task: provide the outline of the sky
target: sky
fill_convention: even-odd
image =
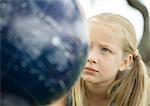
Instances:
[[[110,12],[114,13],[119,14],[127,18],[133,25],[136,31],[136,32],[138,43],[138,45],[140,41],[143,33],[143,18],[140,12],[133,8],[129,6],[126,0],[79,0],[79,2],[85,13],[87,19],[92,16],[96,14],[102,13],[105,12]],[[150,4],[149,0],[140,0],[140,2],[146,6],[148,10],[148,11],[150,15]]]

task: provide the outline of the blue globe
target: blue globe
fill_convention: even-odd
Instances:
[[[2,98],[1,104],[6,105],[12,105],[10,104],[19,105],[23,104],[30,105],[41,105],[45,104],[50,103],[58,99],[67,92],[68,92],[78,77],[82,68],[85,64],[87,53],[87,35],[86,26],[82,14],[76,1],[74,0],[1,0],[0,15],[1,15],[0,30],[0,37],[1,42],[0,51],[1,68],[0,73],[1,89],[0,93]]]

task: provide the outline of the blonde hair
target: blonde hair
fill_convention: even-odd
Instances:
[[[147,104],[147,83],[148,77],[145,65],[138,51],[137,47],[136,34],[134,28],[130,22],[128,20],[121,16],[116,14],[109,13],[105,13],[101,14],[94,16],[87,21],[90,23],[97,23],[102,24],[111,28],[115,31],[117,32],[121,39],[121,46],[123,51],[123,55],[125,56],[132,53],[133,57],[131,68],[129,71],[123,71],[125,72],[120,74],[121,77],[117,77],[110,89],[108,89],[109,104],[110,106],[113,102],[116,106],[146,106]],[[76,83],[72,89],[72,100],[73,106],[87,106],[87,96],[85,86],[86,88],[85,83],[81,77],[79,77],[79,79]],[[125,75],[123,74],[128,73]]]

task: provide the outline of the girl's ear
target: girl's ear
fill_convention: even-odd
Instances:
[[[133,55],[132,54],[128,54],[130,55],[127,55],[127,57],[123,58],[121,64],[119,68],[120,71],[124,71],[125,69],[129,68],[130,65],[133,59]]]

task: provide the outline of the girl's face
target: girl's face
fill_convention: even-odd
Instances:
[[[112,82],[115,78],[120,67],[121,67],[122,59],[122,50],[120,46],[120,42],[117,33],[116,33],[110,28],[103,25],[100,25],[96,23],[92,23],[89,27],[90,28],[89,31],[89,50],[88,59],[83,71],[81,75],[82,79],[89,82],[95,83],[99,83],[111,81]]]

